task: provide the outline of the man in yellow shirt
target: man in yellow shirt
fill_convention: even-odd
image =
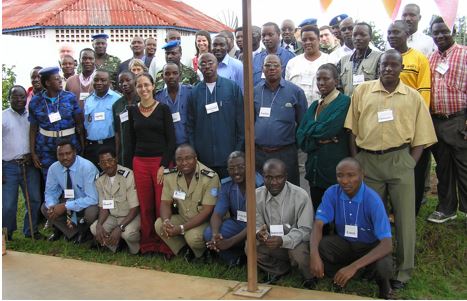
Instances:
[[[414,258],[416,235],[414,191],[414,168],[424,149],[437,141],[429,112],[418,92],[401,82],[399,76],[402,70],[402,56],[397,50],[388,50],[382,55],[380,63],[380,79],[361,83],[354,91],[344,127],[351,130],[350,147],[351,153],[363,166],[365,173],[365,183],[379,193],[384,201],[389,194],[394,212],[397,244],[396,253],[396,274],[391,283],[394,289],[401,289],[410,278],[410,274],[414,267]]]
[[[401,81],[408,86],[417,90],[423,98],[428,108],[430,107],[431,87],[431,74],[429,62],[425,55],[421,52],[413,48],[408,48],[408,37],[410,36],[408,24],[405,21],[397,20],[388,27],[388,39],[390,46],[402,54],[403,64],[403,68],[400,77]],[[415,193],[416,215],[418,214],[424,195],[425,189],[425,178],[429,177],[430,153],[429,149],[425,149],[422,154],[415,168]]]

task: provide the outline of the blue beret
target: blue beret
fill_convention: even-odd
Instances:
[[[348,15],[346,14],[341,14],[337,16],[332,19],[331,20],[329,24],[329,26],[334,26],[339,25],[340,22],[348,17]]]
[[[166,43],[166,44],[162,46],[162,49],[167,49],[175,47],[180,46],[180,41],[178,40],[173,40]]]
[[[300,23],[298,27],[303,27],[309,25],[317,25],[317,19],[313,18],[309,18],[307,19],[306,19]]]
[[[48,76],[52,75],[57,74],[60,72],[60,68],[58,67],[46,67],[48,68],[44,68],[39,71],[39,75],[42,76]]]
[[[110,37],[106,34],[100,33],[102,34],[96,34],[91,36],[92,41],[96,40],[97,39],[107,39]]]

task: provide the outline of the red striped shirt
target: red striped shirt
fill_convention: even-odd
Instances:
[[[435,114],[451,114],[467,109],[467,46],[463,46],[455,44],[443,53],[436,51],[430,56],[430,67],[432,76],[431,93],[432,98],[431,103],[431,112]],[[441,65],[447,64],[448,68],[444,74],[436,69]]]

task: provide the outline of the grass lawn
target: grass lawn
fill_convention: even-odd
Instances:
[[[431,196],[421,210],[417,222],[416,264],[412,279],[403,291],[399,292],[398,297],[404,299],[467,299],[467,220],[464,214],[455,220],[439,226],[425,221],[427,217],[434,209],[438,199]],[[229,269],[221,263],[205,264],[198,263],[190,264],[186,263],[183,258],[176,258],[169,262],[165,262],[161,256],[147,258],[122,252],[113,255],[110,251],[98,251],[88,249],[88,243],[78,247],[62,239],[56,242],[40,241],[33,242],[29,239],[24,238],[20,228],[15,233],[12,241],[7,243],[7,249],[11,250],[63,257],[95,262],[150,269],[161,271],[214,278],[220,278],[239,281],[247,281],[246,267]],[[336,291],[330,279],[321,280],[316,289],[324,291],[331,291],[377,298],[377,288],[374,283],[362,279],[352,280],[345,289]],[[295,271],[280,280],[279,285],[301,288],[302,277]],[[24,211],[21,199],[18,217],[18,227],[21,227]],[[51,234],[51,230],[40,230],[45,235]]]

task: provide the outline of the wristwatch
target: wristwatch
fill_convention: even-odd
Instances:
[[[182,225],[180,225],[181,233],[179,234],[184,235],[185,235],[184,226]]]
[[[125,226],[122,224],[120,224],[119,227],[121,231],[121,232],[125,232]]]

